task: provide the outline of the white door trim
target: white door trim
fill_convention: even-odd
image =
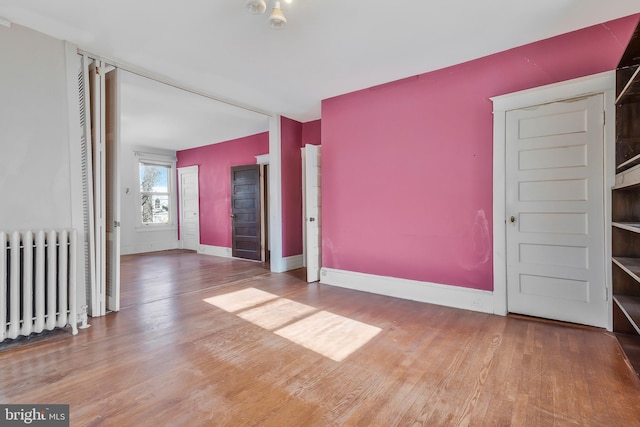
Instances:
[[[610,217],[611,196],[610,191],[615,179],[614,151],[615,147],[615,71],[610,71],[598,74],[490,98],[493,103],[494,123],[493,162],[493,266],[494,280],[493,301],[495,314],[504,315],[508,314],[507,299],[506,253],[506,165],[505,161],[506,147],[506,138],[505,131],[507,111],[588,95],[600,93],[604,94],[605,123],[604,132],[604,197],[603,204],[605,227],[605,242],[611,242]],[[605,261],[611,258],[611,247],[608,243],[605,248],[605,260],[604,264],[607,289],[611,289],[611,263]],[[611,304],[608,303],[608,316],[607,329],[611,331],[612,325]]]
[[[260,184],[261,234],[260,240],[261,248],[261,262],[265,262],[271,247],[269,241],[268,242],[269,236],[268,229],[270,213],[269,206],[269,187],[268,183],[269,179],[268,175],[265,175],[265,166],[270,166],[270,156],[268,152],[267,154],[255,156],[256,160],[256,164],[261,165],[260,170]]]
[[[256,164],[267,165],[270,163],[270,156],[268,152],[267,154],[266,154],[255,156],[256,160]]]

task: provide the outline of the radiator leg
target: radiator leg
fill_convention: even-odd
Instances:
[[[78,315],[78,320],[81,324],[78,329],[86,329],[90,327],[91,326],[88,322],[88,305],[84,305],[82,306],[81,307],[81,311]]]
[[[69,318],[69,322],[72,327],[72,334],[77,336],[78,332],[77,320],[78,316],[77,311],[77,295],[76,288],[77,290],[76,282],[77,278],[76,274],[77,262],[76,264],[77,256],[77,232],[75,229],[71,231],[70,242],[70,260],[69,300],[69,309],[70,313]]]

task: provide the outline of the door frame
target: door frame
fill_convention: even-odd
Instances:
[[[270,268],[272,272],[286,272],[289,268],[283,256],[283,250],[282,232],[283,228],[282,219],[282,187],[281,134],[282,122],[281,115],[277,113],[260,109],[249,105],[227,99],[182,83],[158,73],[145,68],[94,53],[78,48],[77,53],[90,58],[107,62],[120,69],[134,73],[186,91],[263,115],[269,118],[269,150],[270,162],[268,170],[269,206],[269,226]]]
[[[615,144],[615,71],[606,72],[490,98],[493,103],[494,124],[493,151],[493,266],[494,280],[493,299],[494,313],[505,316],[508,312],[507,286],[506,221],[506,116],[507,111],[560,101],[588,95],[603,94],[605,119],[604,130],[604,175],[603,179],[604,191],[603,207],[605,252],[604,264],[607,312],[607,330],[612,330],[612,308],[610,303],[611,293],[611,263],[606,261],[611,259],[611,230],[608,225],[611,221],[611,195],[610,188],[614,185],[615,175],[614,153]]]
[[[271,248],[269,231],[270,223],[270,210],[269,205],[270,201],[270,188],[268,175],[270,166],[270,156],[268,153],[261,155],[255,156],[256,160],[256,164],[260,165],[261,216],[261,262],[270,262],[270,254]]]

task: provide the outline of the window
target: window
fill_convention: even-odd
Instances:
[[[173,209],[172,184],[172,165],[159,162],[153,162],[139,161],[139,170],[141,206],[140,217],[142,225],[151,225],[155,224],[168,225],[173,223],[172,213]]]

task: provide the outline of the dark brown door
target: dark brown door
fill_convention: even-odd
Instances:
[[[254,260],[261,260],[261,245],[260,238],[261,234],[260,182],[260,165],[250,165],[246,166],[231,167],[231,206],[232,228],[232,256]]]

